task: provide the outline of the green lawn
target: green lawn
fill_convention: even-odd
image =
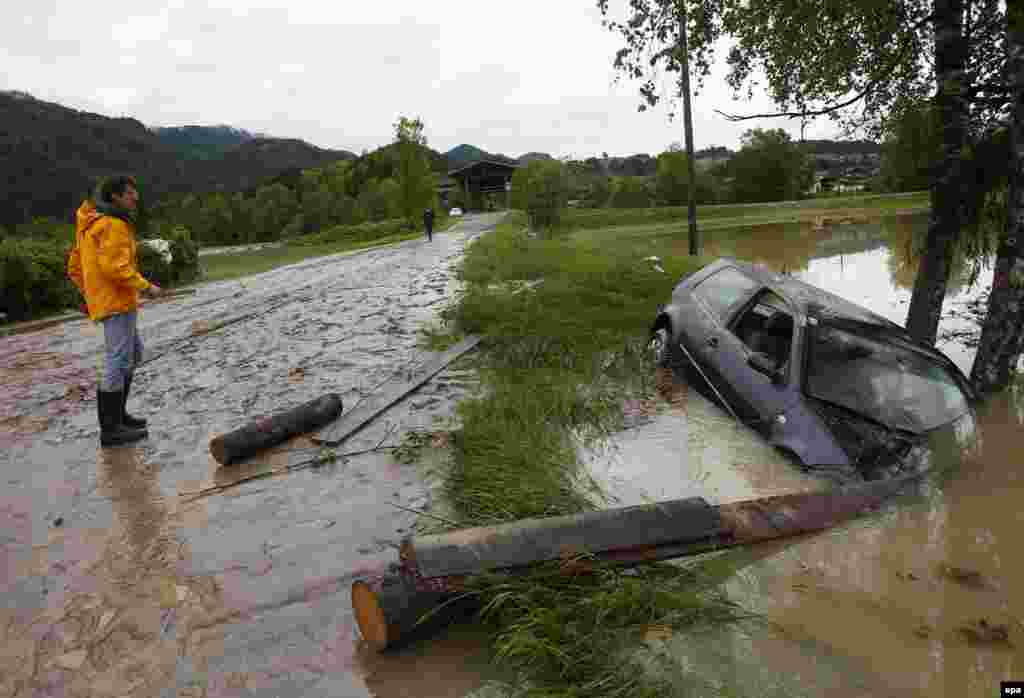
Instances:
[[[346,241],[334,243],[311,245],[292,245],[286,244],[280,247],[235,253],[225,253],[200,257],[200,263],[204,271],[202,281],[220,281],[242,277],[263,272],[312,258],[353,251],[425,237],[423,231],[388,236],[368,241]],[[458,222],[459,218],[448,218],[441,222],[434,232],[442,232]]]

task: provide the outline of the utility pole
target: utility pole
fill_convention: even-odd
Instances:
[[[689,181],[688,194],[688,218],[689,254],[694,257],[700,253],[700,244],[698,236],[696,210],[696,186],[695,161],[691,106],[691,97],[688,53],[686,0],[679,0],[679,13],[680,35],[679,43],[681,74],[681,87],[683,102],[685,140]]]

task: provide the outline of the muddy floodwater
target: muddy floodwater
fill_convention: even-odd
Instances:
[[[764,615],[768,624],[674,639],[665,647],[710,686],[723,682],[745,696],[902,696],[980,698],[999,695],[999,681],[1024,679],[1024,555],[1019,537],[1024,529],[1024,401],[1016,389],[979,409],[973,431],[937,434],[931,453],[935,465],[950,467],[948,480],[914,489],[876,516],[827,533],[762,546],[740,555],[742,570],[727,584],[733,598]],[[625,503],[698,495],[714,503],[827,487],[829,482],[794,465],[695,391],[676,384],[673,405],[662,402],[600,453],[587,454],[592,473]],[[909,232],[927,221],[920,215],[836,224],[765,226],[752,237],[709,249],[714,254],[760,262],[837,293],[899,323],[905,322],[915,269],[906,254]],[[992,268],[983,269],[972,287],[967,264],[958,265],[944,310],[939,346],[969,375],[978,331],[971,314],[991,282]]]
[[[207,449],[211,436],[335,391],[349,410],[387,380],[427,359],[415,335],[458,291],[452,272],[470,241],[493,226],[498,216],[471,216],[446,233],[381,248],[315,259],[241,280],[201,285],[193,296],[146,304],[139,319],[147,350],[129,407],[150,419],[150,439],[134,446],[98,449],[94,394],[101,336],[91,322],[79,321],[0,340],[0,648],[0,696],[271,696],[484,697],[491,674],[479,629],[468,626],[396,653],[376,654],[361,645],[348,598],[352,578],[384,567],[416,520],[408,508],[430,512],[438,503],[420,467],[400,463],[388,449],[412,429],[430,429],[452,416],[456,402],[475,387],[471,356],[456,362],[338,448],[337,462],[231,485],[261,467],[303,463],[315,449],[304,437],[237,467],[217,468]],[[739,555],[741,570],[727,585],[733,596],[769,622],[658,641],[704,686],[723,685],[742,696],[907,696],[965,698],[996,696],[1000,680],[1024,678],[1024,566],[1019,538],[1024,527],[1024,481],[1019,454],[1024,409],[1014,393],[992,401],[976,416],[976,433],[942,434],[932,452],[937,463],[952,465],[949,480],[913,490],[880,514],[832,532],[766,545]],[[827,487],[827,479],[799,469],[685,384],[669,381],[663,401],[623,405],[628,427],[601,451],[584,453],[590,471],[621,504],[699,495],[713,503]],[[924,218],[907,215],[873,221],[827,220],[758,228],[751,237],[710,249],[793,273],[903,323],[915,270],[906,253],[910,233]],[[977,331],[971,314],[992,276],[984,269],[973,287],[960,264],[945,309],[940,347],[968,372]]]

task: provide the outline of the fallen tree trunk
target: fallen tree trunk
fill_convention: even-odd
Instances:
[[[342,401],[339,395],[331,393],[277,415],[255,421],[229,433],[218,436],[211,441],[209,446],[211,454],[222,465],[228,465],[276,445],[296,435],[313,431],[321,428],[338,417],[342,411]]]
[[[827,529],[876,508],[921,475],[917,474],[824,492],[798,493],[712,506],[702,499],[695,498],[547,519],[535,519],[404,540],[400,552],[400,565],[388,575],[353,582],[352,603],[362,637],[378,651],[405,643],[419,620],[465,593],[467,579],[485,573],[523,574],[542,563],[563,559],[567,572],[577,573],[599,564],[628,566],[694,555],[718,549],[741,546]],[[437,613],[431,626],[450,618],[448,613]]]

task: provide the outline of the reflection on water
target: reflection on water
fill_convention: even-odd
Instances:
[[[1019,537],[1024,518],[1024,480],[1016,447],[1024,431],[1024,401],[1019,390],[1012,390],[981,408],[975,419],[977,440],[971,440],[971,424],[962,424],[959,432],[941,432],[930,454],[950,475],[888,510],[886,515],[785,545],[779,553],[749,568],[731,583],[733,593],[768,616],[778,632],[760,632],[740,643],[759,658],[771,657],[783,667],[796,644],[807,666],[796,690],[781,691],[779,695],[821,695],[812,689],[839,667],[841,685],[882,686],[896,695],[944,696],[950,698],[998,696],[999,681],[1024,677],[1024,557],[1019,552]],[[914,231],[927,223],[925,216],[890,216],[878,221],[818,229],[806,223],[762,228],[751,239],[717,244],[711,254],[734,256],[786,271],[866,307],[900,324],[904,323],[917,264],[911,252]],[[970,285],[970,264],[960,256],[955,262],[939,336],[950,336],[976,330],[969,320],[948,312],[982,294],[991,283],[991,268],[984,269],[974,285]],[[968,374],[974,349],[951,339],[938,345]],[[745,468],[750,483],[765,479],[753,473],[775,470],[770,466]],[[738,651],[728,659],[733,674],[744,653]],[[878,695],[867,688],[849,695]]]

